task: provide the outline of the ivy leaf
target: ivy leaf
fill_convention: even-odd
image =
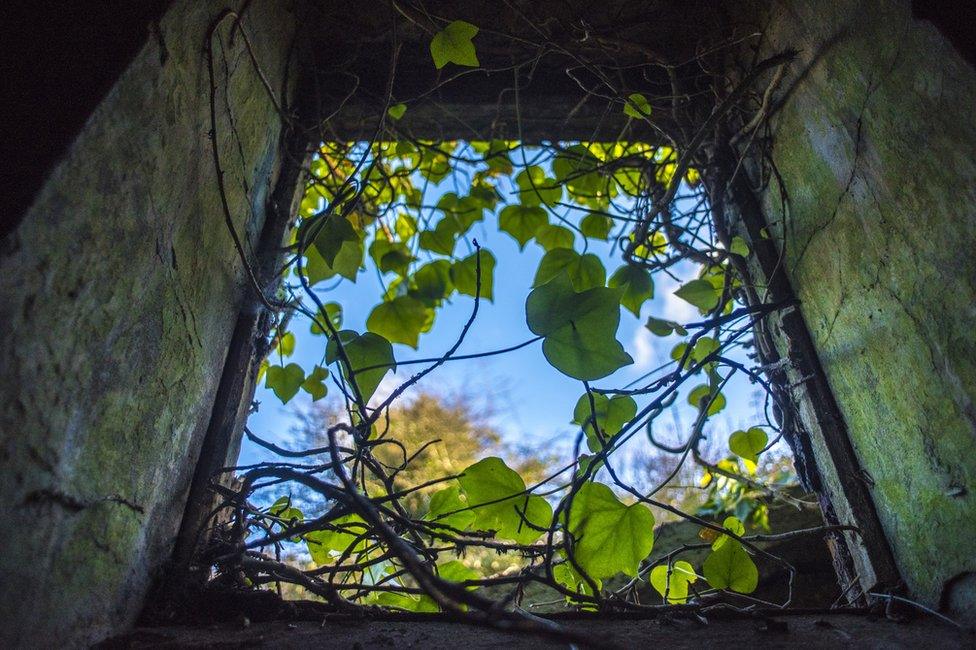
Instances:
[[[580,231],[585,237],[606,241],[612,227],[612,220],[605,215],[591,214],[582,219],[580,223]]]
[[[402,103],[398,103],[389,107],[387,113],[392,120],[397,121],[401,119],[405,113],[407,109],[406,105]]]
[[[762,428],[757,427],[753,427],[745,431],[740,430],[732,433],[729,439],[729,447],[732,452],[738,456],[754,464],[758,464],[758,456],[765,448],[768,443],[768,437],[766,433]]]
[[[296,395],[305,378],[304,371],[298,364],[291,363],[286,366],[269,366],[265,374],[266,379],[265,387],[270,388],[283,403],[286,403]]]
[[[481,577],[478,572],[466,566],[459,560],[452,560],[437,566],[437,574],[443,579],[453,582],[462,582],[481,579]],[[467,587],[469,591],[478,587]]]
[[[591,596],[594,595],[592,589],[587,582],[575,569],[568,561],[556,565],[552,567],[553,577],[556,581],[571,590]],[[594,579],[590,576],[596,584],[598,589],[602,588],[602,581],[598,579]]]
[[[305,379],[300,387],[311,396],[313,401],[321,399],[327,395],[327,387],[324,382],[328,378],[329,374],[328,370],[320,366],[316,365],[312,372]]]
[[[319,254],[328,266],[333,267],[335,263],[335,259],[344,243],[359,241],[359,236],[348,219],[335,214],[321,216],[311,221],[309,228],[321,221],[322,224],[314,240],[314,246]]]
[[[695,408],[701,408],[702,403],[707,403],[712,394],[712,387],[706,384],[702,384],[694,388],[688,396],[688,404]],[[725,408],[726,404],[726,399],[722,393],[718,393],[712,400],[707,412],[707,416],[713,416]]]
[[[320,322],[324,325],[326,320],[331,321],[332,325],[338,330],[341,326],[343,313],[341,305],[336,302],[330,302],[324,304],[322,309],[319,310],[316,320],[312,321],[310,330],[313,335],[328,335],[329,331],[320,327]]]
[[[650,510],[642,504],[627,505],[618,500],[608,486],[599,483],[587,482],[579,489],[574,498],[569,516],[568,529],[574,538],[573,556],[582,569],[593,578],[607,578],[622,572],[631,577],[636,577],[639,563],[649,555],[653,546],[654,534],[654,518]]]
[[[687,602],[688,585],[697,581],[697,576],[692,565],[685,561],[677,561],[670,568],[666,565],[659,565],[653,568],[650,575],[650,582],[653,587],[662,597],[666,597],[669,604],[681,604]]]
[[[616,270],[609,280],[608,286],[612,288],[621,288],[623,292],[621,298],[621,304],[636,316],[640,317],[640,311],[642,304],[654,296],[654,285],[651,275],[647,270],[631,264],[625,264]]]
[[[290,357],[294,353],[295,345],[295,337],[292,332],[288,332],[278,337],[276,347],[276,353],[284,357]]]
[[[305,254],[307,260],[303,270],[306,277],[311,285],[338,275],[355,282],[357,274],[361,266],[365,250],[362,241],[357,237],[355,241],[344,241],[340,247],[331,265],[326,263],[314,245],[307,248]]]
[[[421,301],[409,296],[399,296],[390,301],[381,303],[374,308],[367,319],[366,325],[368,330],[380,335],[390,342],[406,344],[416,349],[419,342],[419,336],[428,322],[430,310]]]
[[[651,107],[648,100],[643,94],[637,93],[632,93],[627,98],[624,108],[624,113],[628,116],[637,119],[642,119],[651,115]]]
[[[552,508],[545,499],[536,495],[526,495],[524,482],[517,472],[507,467],[502,459],[490,456],[465,469],[458,481],[475,516],[474,527],[495,530],[498,538],[512,540],[520,544],[530,544],[540,537],[542,532],[526,525],[519,513],[523,512],[527,520],[538,528],[549,528],[552,518]]]
[[[415,272],[412,278],[413,287],[410,291],[410,295],[420,300],[429,306],[433,306],[450,296],[455,288],[451,279],[451,263],[447,260],[437,260],[423,266]]]
[[[637,413],[637,405],[633,397],[621,395],[610,398],[600,393],[593,393],[593,404],[595,408],[595,417],[598,429],[607,439],[618,433]],[[597,452],[604,446],[592,424],[590,399],[588,394],[583,394],[575,405],[573,422],[584,427],[590,451]]]
[[[738,541],[729,538],[727,542],[711,553],[704,563],[703,570],[704,577],[711,587],[717,589],[728,589],[740,593],[751,593],[756,589],[758,582],[758,571],[756,566],[749,555]]]
[[[645,325],[647,329],[657,336],[667,336],[674,333],[684,336],[688,334],[682,325],[674,321],[658,319],[653,317],[649,317]]]
[[[374,603],[380,606],[421,613],[438,613],[440,609],[434,600],[429,595],[416,595],[403,593],[389,592],[381,592],[375,598]]]
[[[575,242],[575,234],[570,230],[562,226],[551,224],[546,224],[539,228],[535,233],[535,241],[547,251],[559,248],[573,249]]]
[[[729,249],[731,253],[744,257],[748,257],[750,253],[750,248],[744,239],[740,236],[734,236]]]
[[[736,535],[741,536],[745,534],[745,526],[740,519],[734,516],[728,516],[723,522],[723,527]],[[721,534],[715,533],[719,536],[712,542],[712,550],[716,550],[733,538],[726,534]],[[715,530],[707,529],[714,533]]]
[[[342,344],[354,373],[356,382],[364,401],[368,401],[388,371],[397,369],[391,344],[387,339],[375,333],[367,332],[360,335],[352,330],[343,330],[338,332],[338,337]],[[331,337],[326,349],[326,361],[330,364],[339,360],[338,346]],[[349,381],[344,364],[340,363],[344,377]],[[372,369],[359,371],[368,368]]]
[[[537,287],[545,284],[557,276],[564,275],[569,276],[575,291],[583,291],[591,288],[604,286],[606,279],[606,274],[603,264],[597,256],[592,254],[581,255],[574,250],[565,248],[554,248],[545,254],[539,264],[532,286]]]
[[[332,553],[336,553],[340,556],[353,546],[353,553],[364,550],[368,542],[364,539],[357,542],[357,537],[368,530],[367,524],[359,515],[351,514],[336,519],[331,523],[334,529],[309,532],[305,534],[306,545],[313,560],[318,566],[332,564],[336,558]]]
[[[533,333],[544,337],[543,351],[547,359],[556,369],[573,378],[584,380],[595,380],[606,376],[618,369],[634,361],[615,338],[620,317],[619,302],[619,290],[598,287],[579,293],[574,292],[570,279],[565,275],[560,275],[531,292],[526,301],[526,317],[528,326]]]
[[[683,285],[674,292],[674,295],[697,307],[703,312],[707,312],[715,308],[722,294],[721,290],[717,290],[711,283],[703,279],[695,279]]]
[[[467,508],[468,504],[462,498],[459,485],[452,485],[433,494],[430,499],[428,511],[425,519],[461,530],[467,530],[476,518],[475,512]]]
[[[550,206],[556,205],[562,199],[562,187],[556,179],[546,177],[541,167],[537,165],[532,165],[519,173],[515,179],[516,183],[520,190],[519,198],[522,204],[526,206],[537,206],[543,203]]]
[[[458,20],[452,22],[434,36],[430,45],[430,51],[436,68],[441,69],[448,63],[454,63],[461,66],[476,67],[480,66],[472,40],[478,32],[479,28],[465,21]]]
[[[513,237],[519,244],[520,249],[524,249],[525,244],[531,239],[540,228],[548,223],[548,216],[545,209],[537,206],[511,205],[504,208],[499,215],[499,228]]]
[[[457,232],[454,225],[450,222],[449,218],[444,218],[437,224],[433,230],[426,230],[419,233],[419,243],[420,247],[426,250],[449,256],[453,255],[453,253],[456,243]]]
[[[718,340],[711,337],[701,337],[696,343],[689,356],[694,361],[700,363],[710,356],[714,352],[718,351],[721,346]]]
[[[455,287],[461,294],[474,297],[477,292],[477,252],[464,259],[456,262],[451,266],[450,275]],[[496,260],[492,253],[483,248],[480,253],[481,257],[481,298],[489,301],[493,301],[493,276]]]

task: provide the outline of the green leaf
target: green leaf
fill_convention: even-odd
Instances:
[[[406,245],[400,242],[392,242],[384,238],[376,238],[370,246],[369,253],[382,273],[394,272],[401,276],[405,276],[410,263],[415,259]]]
[[[426,230],[419,233],[419,243],[420,247],[426,250],[449,256],[453,255],[453,252],[456,244],[457,232],[454,226],[449,218],[443,218],[433,230]]]
[[[758,456],[766,447],[768,443],[768,437],[765,431],[758,427],[752,427],[745,431],[740,430],[732,433],[729,439],[729,447],[732,452],[738,456],[754,464],[758,464]]]
[[[380,592],[372,602],[379,606],[404,610],[412,612],[423,613],[438,613],[440,609],[434,600],[429,595],[419,595],[391,592]]]
[[[468,505],[461,494],[459,485],[452,485],[431,495],[428,511],[425,519],[461,530],[468,529],[477,516],[474,511],[467,509]]]
[[[658,319],[653,317],[649,317],[645,325],[647,329],[657,336],[667,336],[674,333],[684,336],[688,334],[682,325],[674,321]]]
[[[335,266],[335,260],[343,244],[347,242],[356,242],[360,239],[352,225],[347,219],[339,215],[333,214],[322,216],[312,220],[307,227],[312,228],[322,223],[314,240],[314,245],[317,251],[327,265],[331,267]]]
[[[324,382],[328,378],[329,374],[328,370],[320,366],[316,365],[312,372],[305,379],[300,387],[311,396],[313,401],[321,399],[327,395],[327,387]]]
[[[583,291],[591,288],[604,286],[606,279],[606,274],[603,264],[597,256],[592,254],[581,255],[574,250],[565,248],[554,248],[545,254],[539,264],[532,286],[537,287],[545,284],[557,276],[564,275],[569,277],[575,291]]]
[[[734,236],[731,242],[730,249],[731,253],[739,255],[743,257],[748,257],[750,253],[750,248],[744,239],[740,236]]]
[[[307,261],[304,268],[304,272],[310,284],[314,285],[318,282],[329,279],[337,275],[344,277],[354,282],[361,265],[365,251],[362,241],[358,238],[354,241],[344,241],[335,257],[332,265],[326,263],[314,245],[307,248],[305,254]]]
[[[292,525],[304,521],[304,515],[301,510],[291,505],[291,499],[288,497],[281,497],[275,501],[269,509],[268,513],[273,516],[277,517]]]
[[[572,249],[575,243],[575,236],[573,232],[565,227],[553,224],[546,224],[539,228],[535,233],[535,241],[547,251],[560,248]]]
[[[702,384],[694,388],[688,396],[688,403],[695,408],[700,408],[703,403],[707,403],[712,394],[712,387],[706,384]],[[706,415],[712,416],[723,410],[726,405],[726,400],[723,394],[719,393],[712,399]]]
[[[332,564],[336,558],[333,554],[340,556],[351,547],[353,553],[363,550],[367,545],[367,540],[363,539],[357,542],[357,537],[368,530],[368,526],[360,516],[355,514],[351,514],[336,519],[331,523],[336,529],[309,532],[305,534],[307,548],[314,562],[318,565],[325,565]]]
[[[554,580],[571,590],[591,596],[595,594],[587,582],[574,568],[571,563],[567,561],[556,565],[552,568]],[[597,588],[602,588],[602,581],[598,579],[594,579],[590,576],[596,584]]]
[[[590,214],[582,219],[580,223],[580,230],[583,235],[590,238],[606,241],[608,237],[612,226],[612,220],[607,216],[596,214]]]
[[[721,345],[718,340],[711,337],[702,337],[697,341],[689,357],[696,362],[701,363],[712,354],[720,349]]]
[[[443,579],[453,582],[461,582],[477,580],[481,577],[478,572],[466,566],[459,560],[452,560],[437,566],[437,574]],[[478,587],[468,587],[467,589],[472,590]]]
[[[599,483],[587,482],[579,489],[574,498],[569,516],[568,529],[574,539],[573,556],[582,569],[593,578],[609,578],[621,572],[631,577],[636,577],[639,563],[649,555],[653,546],[654,534],[654,517],[648,508],[639,503],[628,506],[617,499],[608,486]]]
[[[409,293],[430,306],[438,304],[453,293],[454,285],[451,279],[451,263],[447,260],[437,260],[422,267],[415,272],[412,278],[414,286]]]
[[[312,321],[310,330],[313,335],[329,335],[328,329],[322,329],[319,324],[325,325],[326,320],[331,321],[332,325],[337,329],[341,328],[343,312],[340,304],[336,302],[324,303],[323,308],[319,310],[316,320]]]
[[[548,223],[548,216],[545,209],[537,206],[511,205],[504,208],[499,215],[499,228],[513,237],[519,244],[520,249],[524,249],[525,244],[531,239],[540,228]]]
[[[381,303],[374,308],[367,319],[366,325],[368,330],[380,335],[390,342],[405,344],[417,349],[419,341],[419,336],[428,321],[430,309],[420,301],[410,296],[400,296],[390,301]]]
[[[521,544],[530,544],[540,537],[542,532],[526,525],[519,513],[523,512],[527,520],[539,528],[549,528],[552,518],[552,508],[543,497],[524,494],[525,483],[518,473],[507,467],[502,459],[490,456],[465,469],[458,481],[467,498],[468,506],[472,508],[475,515],[474,528],[495,530],[498,538],[511,540]]]
[[[283,403],[286,403],[296,395],[305,378],[304,371],[298,364],[291,363],[286,366],[268,366],[265,376],[266,377],[265,388],[270,388]]]
[[[637,404],[631,396],[621,395],[610,398],[600,393],[593,393],[593,404],[595,408],[595,417],[598,429],[606,438],[610,438],[619,432],[637,413]],[[583,394],[575,405],[573,422],[584,427],[590,452],[598,452],[603,446],[591,420],[592,414],[589,394]]]
[[[532,165],[519,173],[515,179],[516,183],[520,190],[519,197],[522,204],[526,206],[537,206],[543,203],[550,206],[556,205],[562,199],[562,187],[555,179],[547,177],[541,167],[537,165]]]
[[[452,22],[434,36],[430,45],[430,51],[436,68],[441,69],[448,63],[454,63],[461,66],[476,67],[480,66],[472,40],[478,32],[479,28],[465,21],[457,20]]]
[[[526,300],[526,317],[528,326],[533,333],[544,337],[543,352],[547,359],[556,369],[573,378],[584,380],[599,379],[634,361],[615,338],[620,317],[619,290],[597,287],[578,294],[574,291],[570,280],[564,273],[532,291]]]
[[[669,604],[681,604],[686,602],[689,590],[688,585],[697,581],[697,576],[692,565],[685,561],[677,561],[670,568],[666,565],[659,565],[653,568],[650,575],[650,582],[653,587],[662,597],[666,597]]]
[[[392,120],[397,121],[401,119],[405,113],[407,109],[406,105],[402,103],[398,103],[389,107],[387,113]]]
[[[477,288],[477,276],[478,252],[456,262],[451,266],[450,275],[455,287],[461,294],[475,297]],[[493,277],[496,260],[492,253],[483,248],[480,253],[481,275],[481,298],[489,301],[493,301]]]
[[[715,308],[722,294],[721,290],[717,290],[711,283],[703,279],[695,279],[683,285],[673,293],[674,295],[697,307],[703,312],[707,312]]]
[[[276,353],[280,355],[280,356],[289,357],[294,353],[295,345],[295,337],[293,333],[287,332],[279,337],[276,347]]]
[[[704,563],[703,568],[703,575],[711,587],[717,589],[728,589],[740,593],[751,593],[756,589],[758,582],[758,571],[752,559],[739,542],[731,538],[711,553]]]
[[[615,271],[609,280],[608,286],[612,288],[621,288],[623,292],[621,298],[621,304],[636,316],[640,317],[640,310],[644,302],[652,298],[654,294],[654,285],[650,272],[635,265],[625,264]]]
[[[745,526],[740,519],[734,516],[728,516],[723,522],[723,527],[739,537],[745,535]],[[712,544],[712,550],[716,550],[733,538],[728,535],[723,533],[718,536]]]
[[[637,119],[642,119],[651,115],[651,107],[648,100],[643,94],[637,93],[632,93],[627,98],[624,108],[624,113],[628,116]]]
[[[368,331],[360,335],[350,329],[337,332],[353,370],[358,387],[364,401],[368,401],[388,371],[397,369],[390,341],[379,335]],[[338,347],[335,341],[331,337],[326,349],[326,361],[330,364],[339,360]],[[350,382],[345,366],[341,364],[344,378]],[[381,366],[368,370],[363,370],[374,366]]]

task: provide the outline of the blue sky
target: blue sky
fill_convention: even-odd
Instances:
[[[417,388],[447,394],[460,391],[479,396],[497,413],[493,423],[509,443],[556,452],[568,461],[577,429],[570,423],[574,406],[584,390],[581,382],[567,377],[549,365],[538,342],[517,351],[493,357],[446,363],[422,380]],[[467,354],[504,348],[534,338],[525,322],[525,303],[536,268],[545,250],[531,240],[521,252],[512,236],[497,229],[497,217],[490,213],[483,222],[476,224],[468,234],[495,255],[494,302],[482,301],[477,319],[457,354]],[[636,361],[593,386],[620,388],[668,360],[672,347],[682,339],[678,336],[657,337],[643,327],[648,315],[684,323],[701,319],[695,308],[672,294],[681,284],[663,274],[656,274],[654,298],[643,305],[640,319],[622,309],[617,338]],[[322,302],[337,301],[343,306],[343,328],[364,331],[367,317],[380,298],[384,286],[370,262],[354,283],[327,281],[317,286]],[[397,361],[439,356],[454,343],[471,311],[474,299],[456,294],[438,311],[433,329],[420,337],[419,350],[396,344],[394,350]],[[288,444],[296,413],[309,409],[311,401],[303,391],[286,405],[262,385],[255,392],[261,408],[249,420],[250,429],[268,440]],[[708,426],[723,441],[732,430],[760,424],[755,387],[735,378],[724,390],[729,404]],[[321,360],[326,338],[310,334],[308,321],[296,316],[290,328],[296,336],[296,351],[292,359],[308,370]],[[611,243],[590,241],[589,250],[603,259],[608,276],[623,263],[618,252],[611,249]],[[387,375],[376,394],[382,397],[417,370],[418,366],[408,366]],[[245,441],[241,458],[242,464],[271,458],[265,451]],[[456,190],[449,178],[428,193],[425,203],[433,204],[443,192]],[[681,422],[688,426],[695,415],[690,406],[677,409]],[[689,264],[676,268],[684,282],[694,277],[696,267]],[[456,253],[460,258],[474,251],[470,242],[460,241]],[[691,381],[678,400],[684,406],[686,393],[699,382]],[[633,445],[648,445],[641,436],[636,436]],[[330,384],[330,397],[340,394],[335,386]],[[673,420],[666,416],[665,427]]]

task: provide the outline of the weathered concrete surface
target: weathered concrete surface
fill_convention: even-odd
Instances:
[[[784,263],[838,403],[900,571],[911,593],[929,605],[945,604],[957,614],[976,621],[976,429],[976,338],[972,326],[976,308],[976,221],[976,73],[931,24],[913,20],[908,0],[807,3],[784,0],[765,7],[769,52],[791,47],[801,51],[782,87],[786,102],[774,117],[772,157],[786,192],[773,180],[763,197],[772,235],[783,242]]]
[[[730,619],[710,617],[707,625],[683,619],[668,620],[598,619],[563,621],[564,627],[595,640],[592,644],[580,644],[575,647],[697,649],[705,647],[740,648],[777,648],[792,649],[797,647],[879,649],[902,648],[971,648],[973,636],[932,620],[921,620],[906,624],[861,616],[831,614]],[[568,643],[529,635],[505,632],[452,622],[439,621],[435,620],[334,622],[323,625],[318,622],[275,622],[246,625],[242,623],[197,627],[140,628],[130,635],[107,642],[105,648],[252,647],[299,648],[467,648],[471,649],[520,648],[568,648]]]
[[[236,317],[246,293],[242,269],[221,211],[210,147],[209,86],[204,48],[207,28],[225,4],[209,2],[174,2],[159,25],[159,38],[151,38],[90,118],[64,158],[57,164],[20,226],[0,246],[0,482],[0,646],[86,645],[133,622],[154,571],[169,555]],[[231,20],[226,20],[215,38],[219,138],[230,207],[238,232],[247,243],[255,241],[264,221],[264,199],[276,177],[281,121],[250,62],[240,36],[230,41]],[[251,2],[245,18],[257,57],[271,85],[280,92],[293,20],[288,3],[267,0]]]

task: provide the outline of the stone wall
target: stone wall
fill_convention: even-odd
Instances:
[[[0,489],[0,646],[84,645],[124,628],[136,618],[155,570],[169,557],[235,322],[248,290],[220,205],[208,133],[211,128],[204,34],[225,5],[220,2],[173,2],[155,30],[50,174],[19,227],[0,243]],[[231,37],[233,19],[224,20],[214,40],[218,116],[217,130],[231,215],[246,248],[251,249],[262,229],[266,197],[277,176],[282,123],[238,35]],[[294,21],[288,2],[255,0],[243,19],[257,58],[273,90],[281,94]]]
[[[762,196],[772,236],[781,242],[785,272],[802,304],[801,309],[863,471],[858,479],[868,486],[898,568],[910,594],[932,607],[944,603],[959,615],[976,619],[976,337],[973,326],[976,300],[976,71],[931,24],[913,18],[908,0],[828,2],[779,1],[760,9],[769,53],[795,47],[800,53],[779,90],[785,101],[773,117],[771,154],[783,188],[773,178]],[[821,443],[817,460],[827,457]]]

